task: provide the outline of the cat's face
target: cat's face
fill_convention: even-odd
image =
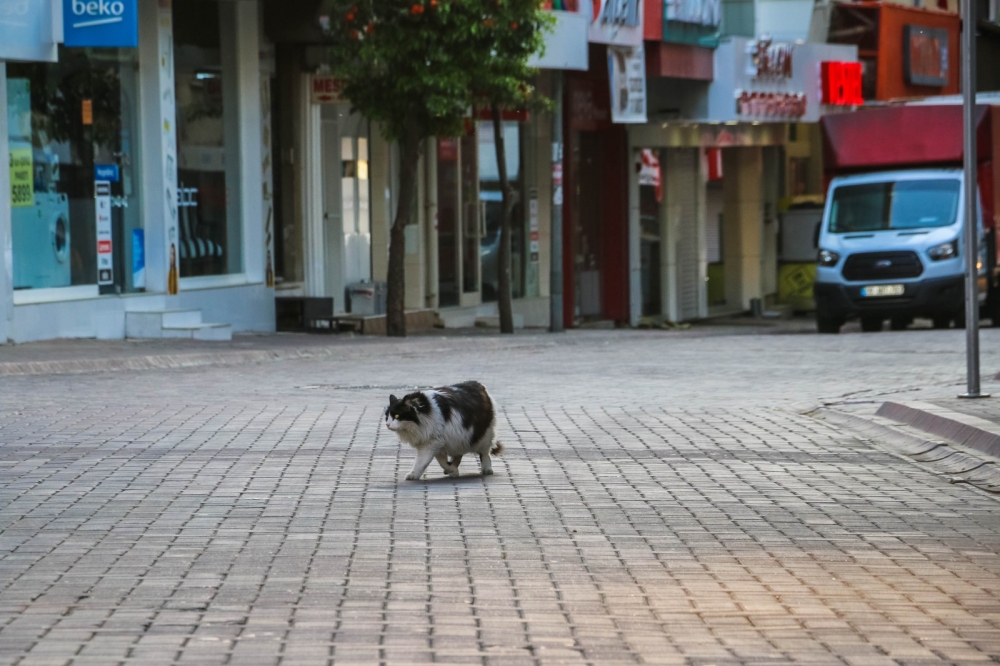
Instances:
[[[385,420],[387,428],[394,432],[405,432],[412,429],[416,429],[419,424],[420,405],[409,396],[399,399],[394,395],[390,395],[390,401],[385,413]]]

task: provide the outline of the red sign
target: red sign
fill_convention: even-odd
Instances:
[[[458,141],[454,138],[446,137],[444,138],[439,138],[437,145],[437,155],[439,161],[456,161],[458,158]]]
[[[772,43],[772,39],[766,38],[747,44],[747,51],[750,56],[748,64],[748,74],[759,79],[788,79],[792,77],[792,70],[794,45],[789,43]]]
[[[720,148],[707,148],[705,151],[706,155],[707,169],[707,181],[717,181],[722,180],[723,176],[722,159],[722,153]]]
[[[98,240],[98,254],[108,254],[112,252],[112,242],[109,240]]]
[[[822,104],[841,106],[859,106],[863,104],[862,89],[862,65],[858,62],[821,62]]]
[[[330,76],[315,76],[312,81],[311,99],[313,104],[332,103],[336,103],[344,101],[343,94],[344,81]]]

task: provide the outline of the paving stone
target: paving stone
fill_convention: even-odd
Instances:
[[[273,664],[277,663],[694,664],[971,663],[1000,660],[1000,516],[996,499],[945,479],[831,425],[802,414],[800,404],[874,396],[910,386],[953,383],[962,371],[961,331],[885,333],[882,338],[729,332],[614,332],[423,338],[399,342],[351,340],[305,358],[181,369],[4,377],[0,387],[0,663]],[[507,447],[493,477],[479,478],[475,461],[467,461],[461,478],[404,482],[412,457],[380,423],[387,394],[468,377],[483,379],[502,406],[499,433]],[[985,363],[1000,365],[1000,344],[1000,331],[983,330]],[[857,344],[875,338],[887,345],[877,353]]]

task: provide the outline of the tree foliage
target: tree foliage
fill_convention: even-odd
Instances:
[[[403,255],[404,231],[413,210],[421,141],[430,137],[456,136],[464,132],[465,121],[474,106],[520,106],[534,96],[529,83],[535,73],[526,65],[528,57],[542,48],[542,32],[551,20],[538,0],[324,0],[319,17],[329,40],[332,72],[344,80],[344,93],[356,110],[378,124],[387,139],[399,142],[401,158],[399,204],[391,230],[388,285],[388,334],[405,336]]]

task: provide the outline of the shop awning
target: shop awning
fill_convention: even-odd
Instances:
[[[962,134],[962,107],[958,105],[900,105],[821,117],[825,167],[830,172],[844,172],[877,168],[903,168],[924,165],[947,165],[960,166],[963,157]],[[989,159],[992,151],[991,124],[988,119],[990,106],[977,104],[976,111],[978,134],[977,152],[979,160]]]

